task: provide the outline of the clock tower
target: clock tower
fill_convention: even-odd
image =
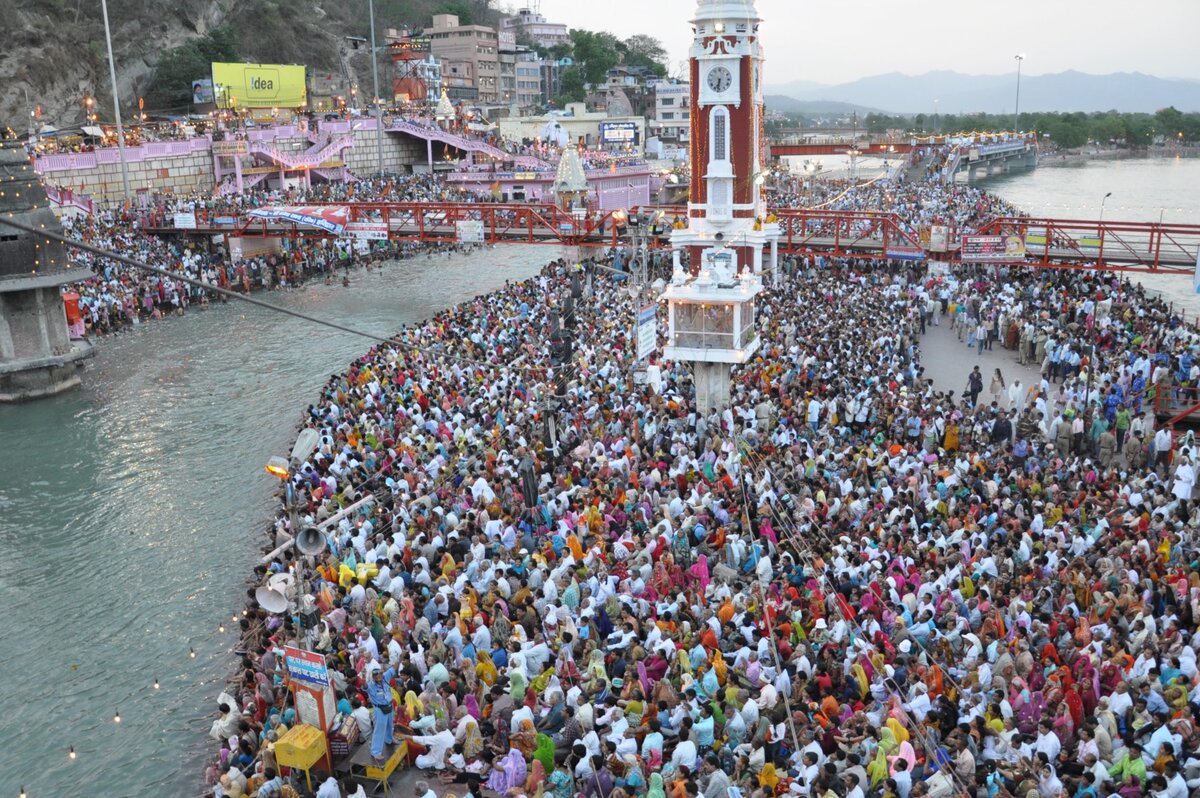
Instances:
[[[765,179],[763,117],[762,50],[759,38],[759,19],[753,0],[698,0],[690,64],[691,84],[691,175],[687,224],[671,231],[674,277],[662,296],[669,302],[669,332],[664,357],[692,363],[697,408],[702,414],[729,404],[731,366],[748,362],[760,345],[753,320],[755,296],[762,290],[762,272],[769,270],[777,277],[779,226],[769,220],[761,189]],[[688,252],[688,270],[683,269],[682,254]]]
[[[778,227],[766,222],[767,212],[761,193],[766,174],[763,105],[763,52],[759,37],[760,21],[753,0],[699,0],[694,20],[690,68],[691,94],[691,177],[687,227],[671,237],[674,248],[689,250],[692,271],[703,261],[702,251],[722,232],[725,245],[736,252],[738,272],[748,269],[757,274],[776,267]]]

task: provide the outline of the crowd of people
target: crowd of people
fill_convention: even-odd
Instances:
[[[1014,271],[947,274],[909,263],[868,266],[825,259],[786,261],[784,280],[758,297],[759,356],[733,372],[730,406],[697,414],[688,365],[657,360],[635,379],[632,297],[597,264],[552,263],[537,277],[452,308],[374,348],[326,384],[301,421],[319,435],[318,449],[291,472],[299,525],[324,524],[325,552],[304,561],[285,549],[257,573],[300,572],[319,617],[315,625],[265,612],[247,596],[241,675],[224,696],[212,732],[222,752],[208,775],[215,796],[272,796],[293,789],[272,753],[276,739],[299,720],[285,689],[284,646],[307,644],[326,657],[338,703],[378,760],[406,741],[411,761],[453,795],[624,798],[846,797],[1181,798],[1200,789],[1197,741],[1200,578],[1188,443],[1144,461],[1130,445],[1103,463],[1104,435],[1061,443],[1061,423],[1078,415],[1093,425],[1141,413],[1149,401],[1137,380],[1194,381],[1196,333],[1129,283],[1109,275]],[[987,337],[1042,365],[1043,383],[989,400],[976,376],[960,392],[933,385],[921,365],[920,336],[934,324],[970,325],[993,314]],[[573,333],[574,346],[553,361],[545,343],[559,323]],[[321,796],[349,795],[364,785],[321,773]]]
[[[316,240],[286,241],[280,253],[238,255],[220,246],[164,238],[142,230],[157,227],[177,212],[189,212],[208,217],[237,216],[251,209],[274,204],[316,204],[368,198],[374,201],[465,201],[468,196],[430,175],[408,175],[346,183],[323,183],[306,190],[251,190],[238,195],[217,198],[207,195],[167,195],[155,198],[150,207],[141,211],[109,210],[90,216],[64,216],[64,232],[71,238],[130,257],[179,276],[173,279],[149,273],[118,261],[73,249],[72,263],[87,270],[88,276],[64,287],[64,292],[77,295],[83,328],[79,333],[98,336],[129,329],[143,322],[186,313],[190,307],[204,307],[222,297],[204,285],[243,292],[293,287],[308,280],[344,281],[350,268],[459,249],[464,247],[392,241],[353,245],[346,241]]]
[[[442,795],[573,798],[768,798],[786,794],[825,798],[1181,798],[1200,789],[1199,560],[1196,549],[1195,444],[1158,424],[1161,401],[1186,404],[1200,380],[1200,333],[1139,287],[1106,273],[990,268],[949,271],[921,265],[785,258],[783,280],[758,297],[759,357],[734,371],[730,407],[697,414],[688,365],[656,360],[635,380],[632,297],[605,269],[625,257],[615,252],[598,262],[549,264],[539,276],[450,309],[376,347],[329,381],[301,419],[321,444],[291,475],[300,526],[327,522],[324,554],[304,560],[285,550],[256,575],[301,572],[319,622],[268,614],[248,594],[239,677],[222,698],[212,732],[221,752],[208,774],[213,796],[270,798],[295,791],[299,782],[275,761],[274,742],[300,719],[286,689],[283,647],[306,644],[327,657],[338,703],[376,759],[407,741],[412,766],[433,771]],[[141,233],[138,218],[111,214],[67,222],[72,235],[220,287],[281,287],[346,266],[356,254],[323,241],[240,262]],[[978,188],[927,184],[797,182],[778,186],[775,204],[893,210],[912,234],[936,222],[967,230],[1013,208]],[[95,275],[75,285],[92,332],[105,332],[207,301],[206,290],[78,254]],[[228,198],[165,197],[152,212],[236,213],[259,204],[448,196],[435,178],[414,177]],[[967,347],[1005,347],[1040,376],[1029,385],[971,368],[960,391],[930,382],[921,364],[921,336],[946,323]],[[552,360],[546,343],[558,323],[574,334],[567,365]],[[362,785],[322,773],[322,798],[354,794]],[[404,254],[390,243],[369,257]],[[279,532],[299,531],[283,512]]]

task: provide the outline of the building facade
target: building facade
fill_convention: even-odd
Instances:
[[[543,15],[529,8],[523,8],[516,15],[504,18],[501,22],[501,32],[509,32],[521,38],[527,38],[532,44],[546,48],[552,48],[557,45],[569,43],[570,39],[569,28],[566,24],[548,22]]]
[[[461,25],[458,16],[453,14],[437,14],[432,17],[433,24],[421,34],[430,39],[430,52],[442,62],[442,76],[450,98],[475,101],[487,105],[502,104],[499,51],[501,41],[495,28],[479,25]]]
[[[691,88],[689,84],[660,81],[653,86],[654,98],[653,114],[648,123],[649,135],[658,137],[664,143],[680,145],[688,143],[690,139],[691,111]]]

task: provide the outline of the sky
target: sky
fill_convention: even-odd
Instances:
[[[1162,77],[1200,79],[1200,48],[1194,43],[1200,27],[1200,0],[1009,0],[997,3],[968,0],[946,4],[923,2],[913,4],[880,0],[757,0],[766,52],[768,86],[799,80],[836,84],[891,71],[915,75],[935,70],[950,70],[970,74],[997,74],[1015,70],[1014,55],[1024,53],[1023,74],[1034,75],[1074,70],[1096,74],[1137,71]],[[672,74],[680,60],[686,59],[691,37],[689,22],[696,0],[541,0],[541,10],[548,20],[590,30],[607,30],[622,38],[644,32],[659,38],[669,51]],[[523,7],[528,0],[507,0],[514,7]]]

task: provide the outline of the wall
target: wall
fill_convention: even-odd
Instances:
[[[207,139],[194,139],[189,141],[156,143],[126,149],[126,159],[131,193],[145,188],[151,191],[183,193],[212,191],[214,169]],[[35,168],[49,184],[67,188],[101,201],[121,201],[123,191],[119,152],[114,148],[91,152],[46,156],[35,160]]]
[[[406,135],[393,133],[384,133],[382,137],[383,143],[383,167],[385,173],[407,174],[412,171],[411,164],[425,164],[427,160],[427,150],[425,142]],[[354,146],[344,151],[343,158],[346,165],[356,176],[367,177],[374,175],[378,169],[378,139],[373,120],[357,120],[353,131],[355,139]]]

